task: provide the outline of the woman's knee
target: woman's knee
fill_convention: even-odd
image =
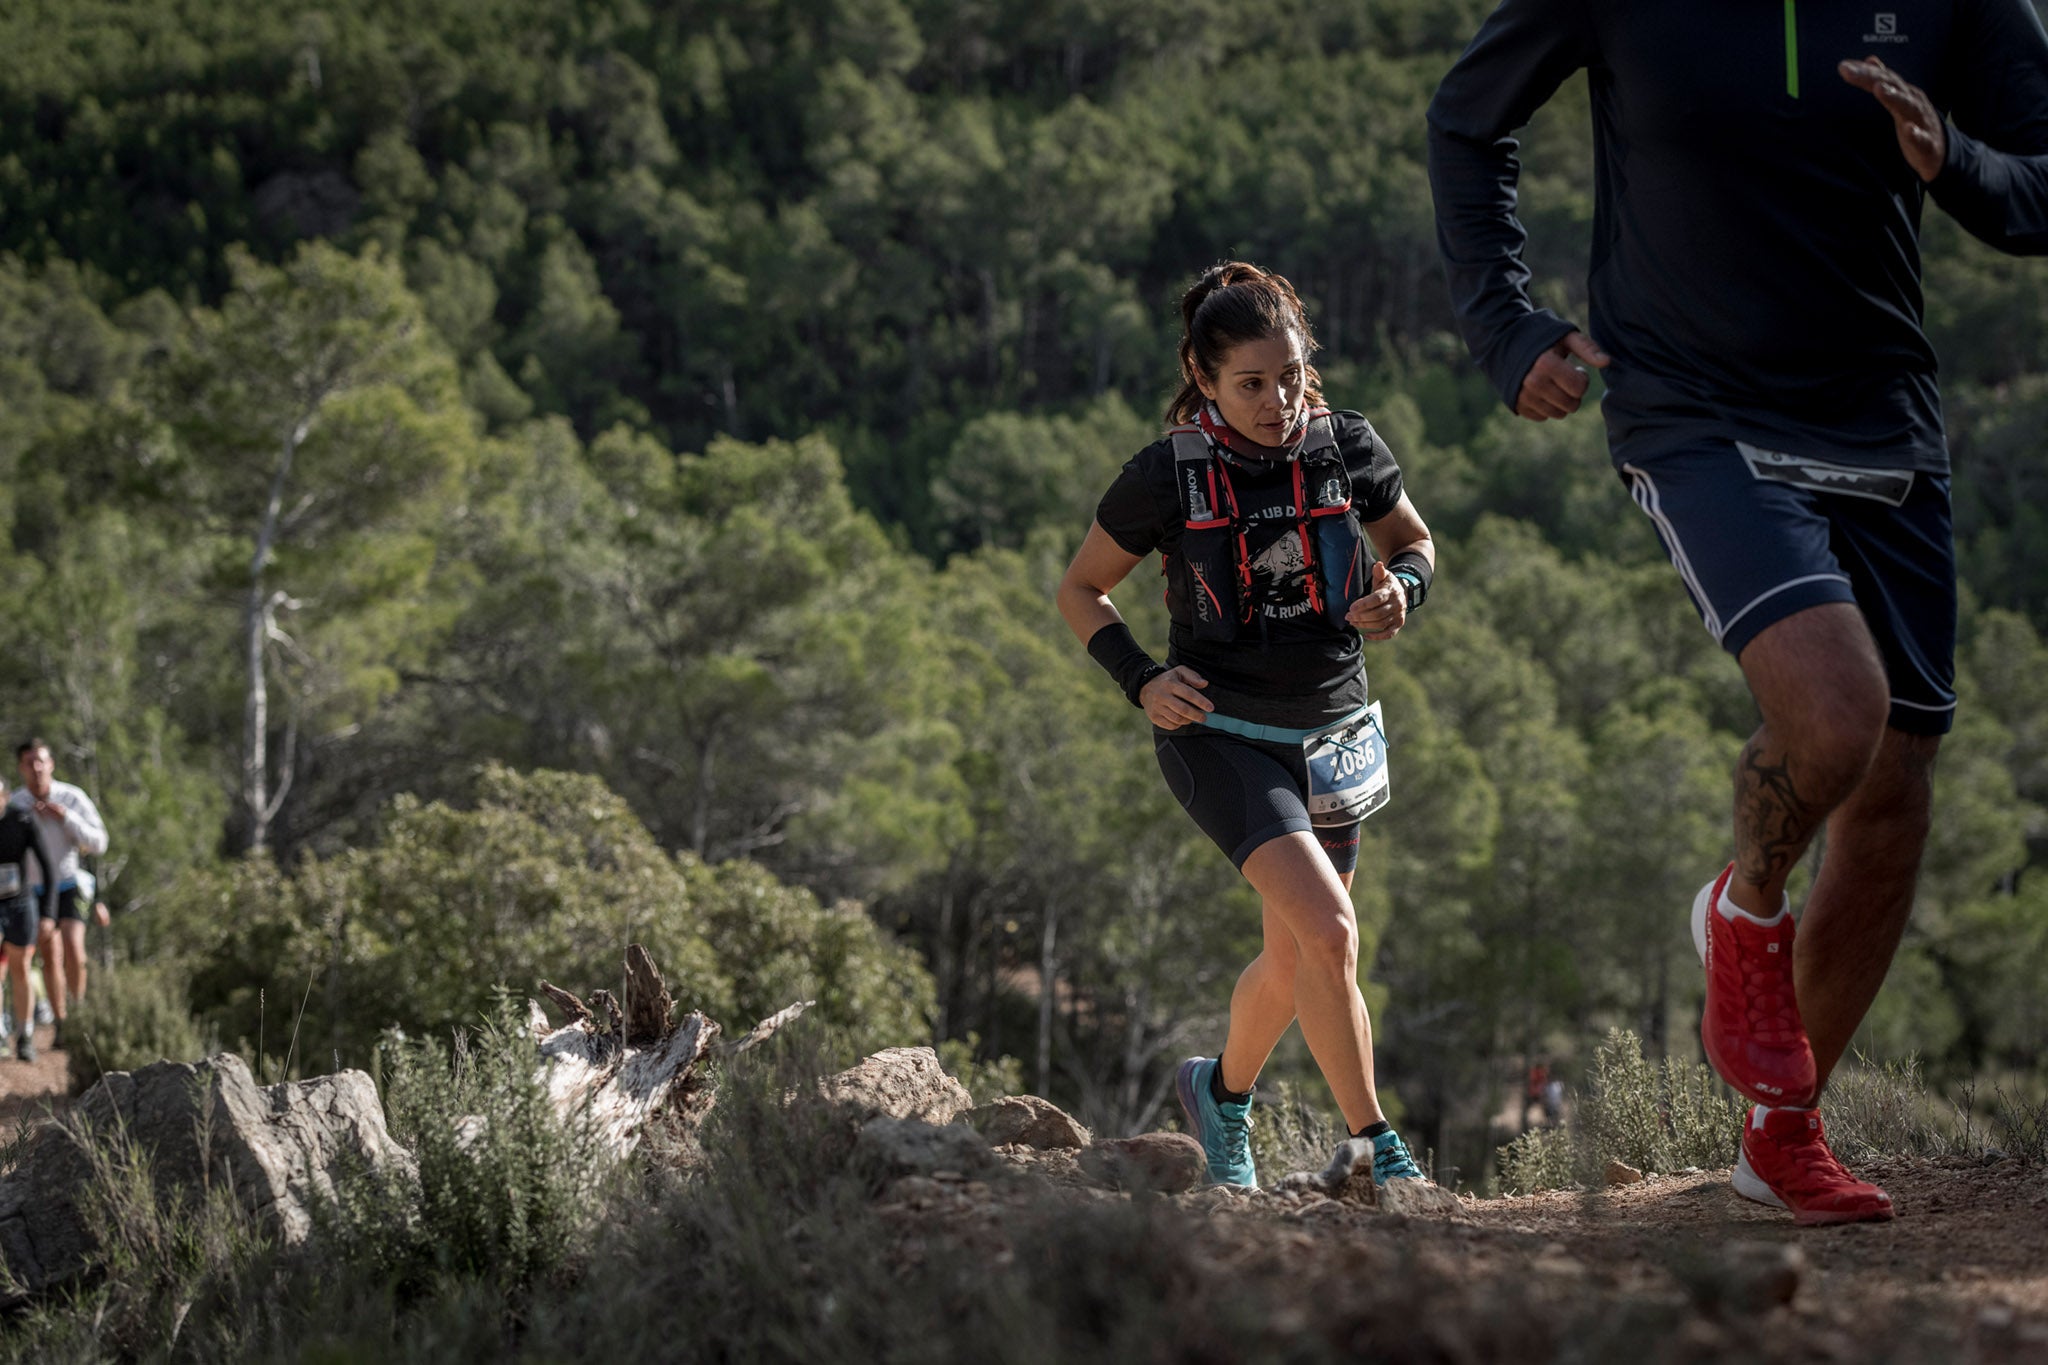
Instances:
[[[1296,932],[1297,972],[1313,972],[1326,975],[1335,974],[1349,979],[1355,977],[1359,950],[1359,939],[1355,921],[1349,913],[1326,913],[1305,918]]]

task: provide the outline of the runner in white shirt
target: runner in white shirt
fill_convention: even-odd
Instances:
[[[46,993],[56,1022],[53,1047],[65,1047],[63,1024],[71,1001],[84,999],[86,980],[85,925],[95,898],[89,893],[81,894],[79,856],[104,854],[109,844],[105,825],[92,800],[78,787],[53,780],[54,762],[50,746],[40,738],[31,738],[17,747],[17,759],[24,786],[9,799],[12,806],[33,812],[40,833],[57,867],[43,870],[44,877],[54,877],[57,890],[55,918],[42,918],[39,937]]]

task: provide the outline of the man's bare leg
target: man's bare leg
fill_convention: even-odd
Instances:
[[[64,955],[63,975],[69,994],[69,1002],[82,1002],[86,993],[87,960],[86,953],[86,926],[84,920],[66,920],[58,922],[57,941]]]
[[[1832,811],[1858,788],[1876,755],[1889,711],[1889,691],[1879,653],[1858,609],[1848,603],[1831,603],[1806,609],[1769,626],[1744,648],[1739,661],[1764,720],[1739,756],[1735,777],[1734,823],[1736,859],[1726,894],[1737,907],[1766,919],[1779,911],[1787,877]]]
[[[17,1034],[32,1029],[34,1024],[34,998],[30,982],[30,966],[35,955],[34,945],[19,946],[9,943],[6,965]]]
[[[43,959],[43,976],[46,994],[55,1021],[61,1025],[66,1015],[66,980],[56,921],[43,919],[40,923],[38,947]]]
[[[1796,992],[1815,1058],[1818,1079],[1823,1085],[1842,1057],[1884,981],[1910,916],[1918,872],[1931,820],[1932,772],[1941,737],[1886,730],[1876,759],[1864,779],[1829,818],[1827,846],[1820,873],[1804,909],[1794,950]]]

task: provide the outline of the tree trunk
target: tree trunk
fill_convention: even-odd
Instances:
[[[717,738],[717,732],[708,726],[702,732],[698,743],[699,759],[696,796],[692,820],[691,848],[701,858],[707,857],[710,814],[713,794],[712,782]]]
[[[1043,1096],[1048,1093],[1050,1080],[1053,1013],[1056,977],[1056,946],[1058,912],[1056,903],[1047,905],[1043,918],[1039,967],[1040,983],[1036,1061],[1036,1094]]]
[[[277,810],[269,786],[267,742],[268,704],[265,652],[272,627],[272,600],[266,579],[268,564],[274,551],[285,494],[297,449],[309,431],[309,419],[300,419],[285,436],[258,527],[249,572],[249,589],[243,621],[246,677],[244,750],[242,769],[242,799],[250,821],[250,852],[266,848],[270,824]]]

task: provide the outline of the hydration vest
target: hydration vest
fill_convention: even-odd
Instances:
[[[1228,642],[1254,617],[1256,592],[1246,534],[1227,460],[1214,448],[1198,423],[1191,422],[1169,429],[1184,530],[1181,543],[1188,617],[1196,640]],[[1328,409],[1311,412],[1307,431],[1290,465],[1295,514],[1292,534],[1299,536],[1306,566],[1306,584],[1311,610],[1342,630],[1349,605],[1364,593],[1372,557],[1353,509],[1349,473],[1338,447]],[[1175,580],[1169,575],[1170,597]]]

